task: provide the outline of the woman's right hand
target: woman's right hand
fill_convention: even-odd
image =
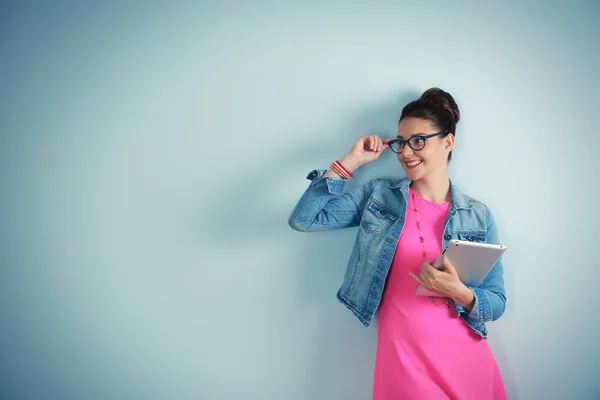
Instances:
[[[348,160],[348,163],[352,164],[353,169],[355,169],[378,159],[385,150],[390,147],[387,144],[391,139],[382,139],[377,135],[366,135],[360,137],[355,143],[349,152],[340,162],[344,159]]]

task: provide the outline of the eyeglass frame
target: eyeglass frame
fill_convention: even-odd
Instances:
[[[388,142],[387,144],[392,151],[397,154],[401,154],[406,144],[414,151],[421,151],[425,146],[428,139],[445,134],[449,134],[452,132],[446,131],[440,132],[428,135],[417,135],[411,136],[408,140],[404,140],[399,138],[394,139]],[[414,138],[418,138],[424,141],[422,148],[416,149],[411,145],[410,140]],[[404,145],[402,145],[402,151],[398,152],[392,149],[392,144],[396,143],[400,143],[404,142]]]

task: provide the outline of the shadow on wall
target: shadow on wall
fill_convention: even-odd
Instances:
[[[279,200],[289,194],[286,184],[293,176],[309,185],[306,177],[311,170],[304,167],[299,171],[298,165],[305,165],[307,160],[316,160],[313,169],[328,169],[332,155],[340,157],[349,151],[355,140],[362,135],[380,133],[382,137],[395,137],[397,133],[397,123],[403,105],[421,95],[415,94],[401,96],[393,101],[377,102],[386,106],[372,106],[349,125],[345,120],[342,125],[351,133],[337,140],[345,145],[336,144],[337,148],[332,150],[329,139],[327,147],[317,143],[295,144],[289,149],[272,149],[267,155],[259,153],[245,154],[244,165],[245,169],[236,171],[236,181],[229,191],[223,191],[215,195],[215,200],[210,212],[209,225],[216,234],[227,234],[230,239],[246,238],[250,235],[276,236],[291,229],[287,224],[288,215],[303,192],[299,192],[292,203],[283,205]],[[378,161],[362,167],[356,177],[348,182],[347,190],[351,190],[377,177],[402,177],[404,173],[393,152],[387,150]],[[286,135],[302,137],[302,133],[286,132]],[[244,201],[239,201],[241,193]],[[323,135],[332,135],[324,132]]]
[[[245,161],[246,168],[237,172],[236,185],[216,196],[211,208],[208,225],[214,234],[233,243],[246,240],[259,240],[273,245],[295,243],[287,252],[289,256],[286,268],[298,269],[285,274],[287,280],[276,284],[288,288],[289,304],[302,308],[289,311],[308,323],[311,347],[305,349],[309,359],[304,376],[308,379],[302,386],[306,388],[306,398],[333,398],[362,399],[371,397],[373,368],[375,357],[376,334],[375,323],[367,330],[335,297],[337,289],[341,283],[354,240],[357,228],[308,234],[294,231],[287,224],[289,215],[308,184],[306,166],[298,170],[298,165],[306,165],[307,160],[314,160],[315,164],[311,169],[327,169],[332,154],[342,157],[360,135],[375,133],[396,136],[396,127],[402,106],[419,95],[401,96],[393,101],[386,99],[362,112],[353,113],[342,121],[340,131],[350,132],[334,142],[348,143],[335,149],[316,143],[295,143],[292,148],[269,152],[268,158],[261,154],[249,154]],[[349,182],[348,189],[361,185],[384,172],[385,158],[399,168],[388,174],[401,176],[403,172],[392,152],[386,152],[379,161],[363,167],[357,177]],[[296,177],[306,185],[289,202],[290,177]],[[295,135],[294,131],[285,134]]]

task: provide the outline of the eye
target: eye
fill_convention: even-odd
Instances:
[[[424,139],[421,137],[414,137],[412,140],[415,145],[421,145],[425,143],[425,139]]]

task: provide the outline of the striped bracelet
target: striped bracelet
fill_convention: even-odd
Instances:
[[[355,176],[354,175],[354,174],[349,171],[338,161],[334,161],[330,166],[334,171],[344,179],[349,179]]]

